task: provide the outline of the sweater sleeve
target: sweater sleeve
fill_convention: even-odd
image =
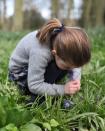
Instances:
[[[51,84],[44,82],[44,75],[46,68],[46,67],[48,63],[48,57],[45,56],[48,56],[44,51],[42,52],[37,52],[35,53],[31,52],[30,55],[29,59],[28,72],[28,86],[30,91],[35,94],[41,94],[56,95],[63,95],[64,93],[64,85]]]
[[[69,73],[69,76],[71,80],[74,80],[79,79],[80,81],[81,77],[81,68],[76,68],[72,69]]]

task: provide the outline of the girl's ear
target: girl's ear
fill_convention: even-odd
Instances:
[[[54,56],[56,55],[56,50],[54,49],[51,51]]]

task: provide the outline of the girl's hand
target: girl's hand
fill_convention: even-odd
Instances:
[[[70,95],[74,94],[80,90],[80,80],[73,80],[71,81],[66,83],[64,89],[65,87],[65,94],[69,94]]]

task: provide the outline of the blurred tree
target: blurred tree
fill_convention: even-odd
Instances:
[[[46,21],[45,20],[37,10],[35,10],[35,8],[30,9],[32,10],[25,10],[24,12],[24,16],[23,20],[24,18],[23,24],[23,28],[26,29],[36,29],[40,27],[42,25],[44,25],[42,24]]]
[[[60,0],[51,0],[51,18],[59,18],[60,5]]]
[[[51,17],[54,18],[55,17],[59,19],[65,23],[66,25],[70,25],[71,21],[70,17],[71,15],[71,11],[73,7],[73,0],[52,0],[51,3]]]
[[[23,11],[24,9],[23,16],[23,28],[26,29],[30,29],[30,20],[29,22],[30,18],[30,12],[32,5],[33,0],[32,2],[32,0],[28,1],[30,0],[24,0]]]
[[[38,28],[44,24],[45,20],[46,19],[42,18],[41,14],[37,11],[35,9],[31,9],[30,14],[30,29],[33,29]]]
[[[75,25],[75,21],[71,19],[71,12],[73,8],[73,0],[67,0],[65,7],[66,5],[66,12],[67,12],[65,17],[65,21],[64,19],[66,25]]]
[[[3,30],[6,30],[7,19],[6,18],[7,7],[6,4],[6,0],[3,0],[3,22],[2,27],[3,25]]]
[[[105,23],[104,24],[104,19],[105,5],[105,0],[99,0],[101,1],[94,0],[94,4],[93,4],[95,7],[94,11],[95,21],[95,26],[103,26]]]
[[[2,26],[1,24],[3,23],[1,23],[2,19],[2,5],[1,0],[0,1],[0,30]]]
[[[23,9],[22,11],[23,7],[23,0],[15,0],[15,8],[13,20],[13,28],[12,29],[13,31],[22,30],[23,26]]]
[[[40,27],[42,25],[44,25],[42,24],[46,21],[45,20],[41,15],[38,10],[37,7],[36,3],[33,3],[36,1],[30,0],[32,1],[26,0],[24,0],[24,11],[23,24],[23,28],[26,29],[36,29]]]
[[[70,15],[73,4],[73,0],[67,0],[67,6],[68,4],[67,13],[67,18],[70,19]]]
[[[92,15],[91,17],[92,13],[91,15],[92,4],[93,4],[92,0],[88,0],[87,2],[87,0],[83,0],[82,11],[82,15],[80,21],[80,25],[83,26],[88,27],[86,26],[91,25],[91,19]]]
[[[6,14],[7,11],[6,0],[0,0],[0,25],[3,30],[7,29],[6,28],[7,21]]]
[[[93,0],[90,0],[86,1],[88,0],[83,0],[82,13],[82,15],[80,21],[80,25],[85,27],[92,26],[92,27],[95,26],[93,27],[97,26],[101,26],[105,25],[104,21],[105,7],[105,0],[101,0],[99,1],[95,0],[91,1]]]

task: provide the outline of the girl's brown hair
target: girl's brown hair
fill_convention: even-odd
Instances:
[[[75,65],[77,67],[83,66],[85,64],[90,61],[91,56],[90,45],[88,37],[86,33],[82,28],[74,27],[69,27],[65,26],[63,27],[61,22],[57,19],[55,18],[53,19],[48,21],[38,32],[36,36],[39,40],[41,44],[49,44],[52,48],[56,49],[57,55],[64,61],[71,64]],[[55,34],[53,33],[55,29],[59,29],[60,30],[56,33]]]

